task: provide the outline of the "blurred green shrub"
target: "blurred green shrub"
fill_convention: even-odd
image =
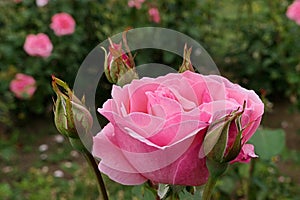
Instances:
[[[230,0],[226,1],[206,0],[190,0],[186,2],[178,0],[157,1],[149,0],[143,3],[141,9],[129,8],[126,1],[108,0],[51,0],[45,7],[37,7],[34,0],[23,0],[20,4],[5,0],[0,3],[0,66],[1,70],[0,99],[0,123],[9,124],[9,119],[21,119],[32,113],[40,114],[50,112],[52,108],[51,96],[53,95],[50,85],[51,74],[64,79],[68,84],[72,85],[80,65],[89,52],[98,44],[110,36],[123,31],[129,27],[159,26],[173,29],[186,34],[198,41],[208,50],[224,75],[247,87],[257,91],[264,90],[271,97],[288,97],[296,103],[300,95],[300,60],[299,56],[300,48],[299,37],[300,27],[285,16],[286,8],[293,0],[274,1],[270,0],[264,1],[257,0],[249,1]],[[38,88],[33,98],[26,101],[15,99],[9,90],[9,83],[17,72],[31,75],[36,79]],[[53,44],[54,48],[51,56],[47,58],[31,57],[22,49],[27,34],[45,33],[49,36]],[[51,17],[58,12],[65,12],[72,15],[76,22],[76,30],[74,34],[60,37],[56,36],[50,28]],[[180,65],[181,59],[167,52],[145,51],[149,54],[138,53],[137,62],[148,62],[151,55],[151,62],[159,62],[177,67]],[[161,21],[158,25],[149,20],[148,11],[149,7],[157,7],[160,12]]]
[[[218,64],[228,77],[236,80],[243,85],[254,90],[266,92],[269,97],[274,100],[275,98],[280,99],[288,97],[291,101],[299,106],[300,90],[300,45],[299,41],[300,27],[293,21],[289,20],[286,16],[287,7],[293,2],[292,0],[274,1],[270,0],[262,1],[257,0],[249,1],[242,1],[233,0],[220,3],[218,10],[214,16],[211,27],[215,33],[213,37],[208,37],[208,41],[205,43],[209,45],[209,50]]]

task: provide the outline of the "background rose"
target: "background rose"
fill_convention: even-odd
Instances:
[[[129,0],[128,2],[128,6],[131,7],[135,7],[136,9],[140,9],[145,0]]]
[[[50,25],[50,27],[54,32],[57,36],[69,35],[74,33],[76,24],[75,21],[72,16],[67,13],[58,13],[52,16],[52,22]]]
[[[154,7],[152,9],[151,7],[148,11],[149,16],[151,21],[156,22],[154,23],[159,23],[160,21],[160,14],[158,9]]]
[[[38,7],[42,7],[47,5],[49,1],[50,0],[36,0],[36,4]]]
[[[53,47],[53,46],[49,38],[46,34],[42,33],[36,34],[38,35],[31,34],[27,36],[23,47],[26,53],[27,53],[32,56],[49,57],[51,54]]]
[[[27,99],[31,98],[36,90],[36,83],[35,79],[31,76],[20,73],[17,73],[15,77],[10,83],[10,90],[14,93],[17,98],[23,99]]]
[[[290,17],[290,19],[295,21],[299,26],[300,24],[300,0],[297,0],[293,2],[288,8],[286,14],[289,19]]]
[[[94,137],[93,155],[102,159],[98,168],[112,179],[123,184],[133,185],[142,183],[149,179],[153,182],[184,185],[201,185],[207,181],[208,173],[205,162],[205,158],[199,158],[198,156],[207,127],[211,122],[242,106],[244,101],[246,101],[245,113],[242,118],[242,124],[246,128],[243,140],[247,141],[254,132],[259,124],[263,110],[263,105],[255,93],[242,88],[218,76],[205,76],[187,71],[181,74],[169,74],[155,79],[149,78],[143,78],[123,87],[114,86],[112,92],[112,99],[108,100],[99,111],[103,115],[111,122],[103,130]],[[234,132],[229,136],[234,136]]]

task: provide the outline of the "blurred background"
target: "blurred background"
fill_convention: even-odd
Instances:
[[[218,184],[214,195],[216,199],[297,199],[300,195],[300,54],[300,7],[294,16],[286,13],[293,0],[254,0],[250,1],[230,0],[225,1],[211,0],[189,0],[185,1],[173,0],[62,0],[0,0],[0,7],[0,199],[18,200],[25,199],[97,199],[96,182],[80,154],[72,149],[66,140],[56,130],[53,121],[53,100],[54,94],[51,88],[51,77],[52,73],[72,86],[77,72],[83,60],[94,47],[111,36],[127,29],[149,26],[170,28],[183,33],[199,42],[210,54],[224,77],[249,89],[253,89],[263,99],[266,109],[261,128],[251,142],[257,146],[256,153],[261,157],[248,164],[232,165],[224,178]],[[175,54],[150,49],[142,52],[137,52],[136,65],[154,61],[178,68],[183,60]],[[119,186],[106,178],[110,195],[114,199],[144,199],[141,195],[144,191],[141,187]],[[54,16],[61,13],[68,14],[60,23],[56,21]],[[70,29],[65,32],[59,32],[59,27]],[[42,39],[35,37],[40,33],[44,34]],[[292,17],[298,15],[298,21]],[[37,51],[32,50],[37,46]]]

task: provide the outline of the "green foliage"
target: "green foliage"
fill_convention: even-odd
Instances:
[[[261,159],[267,160],[271,160],[272,157],[280,154],[283,150],[285,146],[285,132],[281,129],[273,130],[265,129],[261,129],[256,132],[251,138],[249,142],[250,143],[251,143],[255,146],[255,150],[256,154],[258,154]]]
[[[269,97],[276,98],[289,97],[295,104],[298,100],[300,95],[299,87],[300,83],[299,59],[300,45],[297,37],[300,33],[300,28],[295,22],[288,19],[285,14],[288,5],[294,2],[290,0],[278,1],[269,0],[265,1],[253,0],[255,1],[244,1],[230,0],[213,7],[219,11],[214,14],[212,18],[211,28],[216,36],[210,37],[205,42],[210,45],[208,48],[219,66],[225,74],[231,78],[236,80],[243,85],[256,91],[265,90]]]
[[[290,178],[281,175],[273,161],[254,160],[249,164],[235,164],[227,171],[226,175],[219,180],[217,184],[217,189],[214,194],[215,199],[219,199],[224,200],[246,198],[244,199],[255,200],[257,199],[264,200],[266,199],[271,200],[283,199],[296,200],[299,195],[298,186],[292,182]]]

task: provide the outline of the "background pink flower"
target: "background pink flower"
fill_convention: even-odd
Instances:
[[[67,13],[58,13],[52,16],[52,22],[50,25],[50,27],[54,32],[57,36],[69,35],[74,33],[76,24],[75,21],[72,16]]]
[[[131,7],[135,7],[136,9],[140,9],[142,4],[145,0],[129,0],[128,2],[128,6]]]
[[[299,26],[300,24],[300,1],[298,0],[294,1],[288,8],[286,14],[289,19],[294,20]]]
[[[17,98],[24,99],[28,99],[32,97],[36,90],[36,83],[35,79],[31,76],[20,73],[17,73],[15,77],[10,83],[10,90],[14,93]]]
[[[32,56],[48,57],[50,56],[53,49],[53,46],[49,38],[46,34],[42,33],[36,34],[38,35],[31,34],[27,36],[23,47],[26,53]]]
[[[150,8],[148,11],[149,16],[151,21],[156,22],[154,23],[159,23],[160,21],[160,14],[158,9],[153,7],[154,8]]]
[[[48,4],[49,0],[36,0],[36,4],[38,7],[42,7]]]

